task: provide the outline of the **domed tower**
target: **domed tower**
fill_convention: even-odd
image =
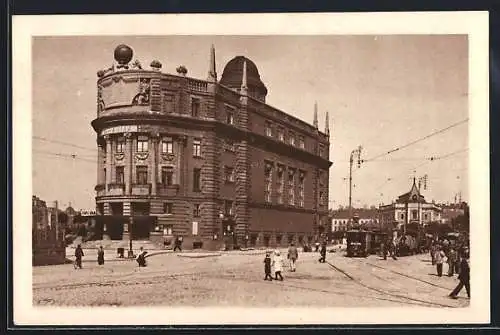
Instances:
[[[242,86],[244,63],[246,62],[247,79],[248,95],[261,101],[265,102],[266,97],[268,90],[262,81],[261,81],[258,69],[254,62],[243,56],[237,56],[228,62],[224,68],[222,76],[220,80],[220,84],[235,90],[239,92]]]

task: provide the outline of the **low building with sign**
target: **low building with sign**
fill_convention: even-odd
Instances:
[[[144,239],[161,241],[171,236],[182,236],[186,248],[195,244],[207,249],[238,246],[273,246],[310,240],[329,230],[328,209],[329,161],[329,140],[328,115],[324,133],[318,130],[317,106],[314,107],[313,126],[266,104],[267,88],[261,80],[257,67],[250,59],[239,55],[228,62],[219,81],[216,74],[215,49],[211,48],[207,81],[188,77],[185,66],[179,66],[175,75],[161,72],[162,64],[155,60],[151,62],[150,69],[145,69],[137,62],[130,64],[133,54],[131,47],[120,45],[115,50],[115,63],[109,69],[98,71],[97,116],[92,125],[97,134],[98,156],[98,175],[96,189],[97,215],[102,216],[103,230],[113,239]]]
[[[421,226],[435,222],[440,222],[441,218],[442,208],[437,204],[427,202],[421,193],[414,179],[412,187],[410,191],[399,196],[397,200],[391,204],[385,205],[381,205],[379,208],[379,215],[383,225],[386,226],[400,229],[405,223],[417,223]]]

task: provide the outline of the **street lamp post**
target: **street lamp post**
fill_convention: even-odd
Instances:
[[[131,258],[133,257],[133,247],[132,242],[133,238],[132,233],[133,235],[132,225],[133,227],[133,216],[130,216],[129,221],[129,248],[128,257]]]

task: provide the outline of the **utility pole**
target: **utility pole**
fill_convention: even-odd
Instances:
[[[349,221],[351,226],[352,224],[352,218],[353,214],[352,207],[352,174],[354,159],[355,156],[357,156],[357,162],[358,168],[360,168],[361,160],[361,153],[362,147],[358,145],[358,148],[352,151],[350,155],[349,166]]]
[[[58,202],[56,199],[55,204],[55,225],[56,239],[56,243],[60,242],[59,241],[59,223],[58,206]]]

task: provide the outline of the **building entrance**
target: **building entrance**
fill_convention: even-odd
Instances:
[[[144,216],[133,216],[133,223],[130,225],[129,223],[129,230],[134,240],[148,240],[150,237],[150,233],[155,224],[156,217]]]
[[[236,236],[235,231],[235,221],[232,219],[228,219],[223,221],[222,225],[223,239],[227,250],[233,250],[237,244]]]

